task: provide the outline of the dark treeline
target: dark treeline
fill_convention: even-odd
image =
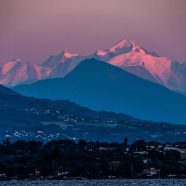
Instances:
[[[83,140],[76,142],[69,140],[52,141],[45,144],[35,141],[19,141],[12,143],[7,139],[0,146],[0,179],[34,179],[36,178],[51,179],[86,178],[136,178],[159,177],[184,177],[186,174],[186,158],[185,156],[186,142],[182,142],[171,144],[163,144],[156,142],[146,142],[142,140],[135,141],[133,144],[129,144],[126,137],[122,143],[111,143],[91,142],[87,142]]]

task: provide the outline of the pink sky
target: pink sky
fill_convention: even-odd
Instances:
[[[20,58],[24,61],[39,63],[46,59],[50,55],[66,50],[79,53],[85,55],[93,52],[98,49],[108,48],[116,42],[124,38],[134,40],[148,50],[157,52],[160,55],[169,57],[175,60],[186,61],[186,0],[4,0],[0,0],[0,64],[13,58]]]

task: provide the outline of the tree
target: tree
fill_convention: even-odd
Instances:
[[[167,151],[166,151],[165,155],[165,159],[168,160],[178,161],[180,158],[180,152],[176,150],[169,150]]]
[[[10,142],[9,138],[7,136],[3,142],[3,145],[7,146],[8,147],[9,147],[11,143]]]
[[[125,149],[128,145],[128,139],[129,138],[125,137],[124,142],[123,141],[124,144]]]

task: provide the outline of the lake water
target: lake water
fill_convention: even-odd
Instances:
[[[186,179],[145,179],[147,180],[141,179],[136,179],[138,180],[132,179],[119,179],[115,180],[71,180],[49,181],[45,180],[39,181],[4,181],[0,182],[0,186],[186,186]]]

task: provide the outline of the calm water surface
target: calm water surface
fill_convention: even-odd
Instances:
[[[118,180],[120,179],[116,180],[72,180],[52,181],[28,181],[10,181],[0,182],[0,186],[139,186],[137,185],[142,186],[186,186],[186,179],[151,179],[145,180],[141,179],[135,180],[136,179],[130,180],[132,179]]]

